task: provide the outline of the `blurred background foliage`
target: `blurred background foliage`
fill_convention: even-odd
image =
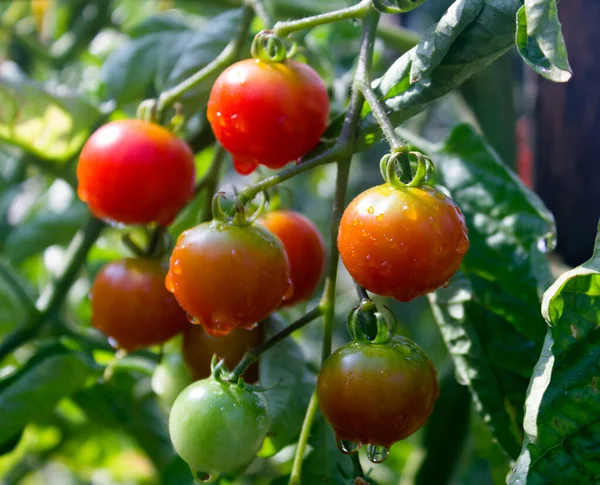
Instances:
[[[134,116],[139,101],[159,95],[211,61],[233,36],[239,13],[237,0],[19,0],[0,3],[0,266],[18,268],[17,282],[0,277],[0,337],[26,318],[32,304],[64,266],[70,242],[88,218],[87,208],[76,198],[74,173],[78,152],[88,135],[105,120]],[[98,363],[110,362],[112,351],[95,349],[93,363],[63,335],[76,327],[78,335],[86,335],[90,312],[87,294],[95,273],[106,262],[129,254],[120,239],[122,227],[107,228],[90,251],[85,271],[77,275],[57,324],[43,330],[40,340],[20,348],[3,361],[0,373],[5,376],[37,354],[39,362],[18,369],[31,389],[28,399],[35,401],[37,391],[45,402],[31,420],[2,431],[3,454],[0,458],[0,476],[5,484],[191,484],[187,466],[174,455],[165,427],[166,417],[156,400],[146,371],[116,372],[110,381],[99,381]],[[428,426],[393,448],[386,463],[374,466],[361,456],[364,467],[379,484],[472,485],[502,484],[509,470],[509,457],[499,446],[481,416],[473,409],[468,389],[457,382],[454,364],[438,328],[428,300],[423,298],[406,305],[388,302],[400,320],[400,332],[416,340],[432,358],[440,375],[442,394]],[[474,147],[479,156],[519,171],[525,181],[532,182],[531,138],[526,130],[535,116],[531,77],[513,49],[454,92],[433,103],[404,125],[410,143],[434,154],[457,123],[470,123],[491,145]],[[359,26],[350,21],[314,29],[299,36],[299,55],[319,71],[330,89],[333,115],[343,112],[361,32]],[[266,374],[282,364],[308,389],[295,403],[296,394],[286,396],[291,410],[285,414],[285,428],[298,433],[320,356],[321,328],[312,324],[264,356],[261,367]],[[373,78],[379,77],[411,44],[410,32],[422,32],[439,19],[452,2],[448,0],[429,0],[423,7],[404,17],[386,16],[376,51]],[[278,196],[309,217],[327,234],[336,168],[328,164],[289,180]],[[350,460],[337,452],[330,429],[321,419],[315,424],[305,465],[305,483],[319,483],[323,476],[335,477],[340,484],[351,469]],[[184,135],[195,149],[198,179],[207,171],[212,155],[212,137],[203,112],[212,80],[208,80],[183,98],[183,113],[190,118]],[[293,458],[293,444],[280,448],[273,457],[256,459],[243,479],[221,478],[220,484],[284,484]],[[351,175],[349,198],[381,181],[377,163],[388,147],[379,142],[356,156]],[[267,4],[283,19],[347,6],[346,0],[316,1],[270,0]],[[339,345],[348,339],[343,321],[356,300],[351,280],[341,266],[334,345]],[[199,196],[169,229],[173,237],[196,222],[205,200]],[[226,164],[221,185],[247,183]],[[282,312],[287,322],[302,315],[315,301]],[[468,154],[447,141],[446,157],[468,159]],[[44,388],[72,386],[57,396],[54,403]],[[488,255],[474,255],[468,264],[480,270]],[[452,173],[443,173],[441,183],[452,186]],[[535,202],[523,201],[516,210],[522,210]],[[34,372],[36,364],[45,366],[45,373]],[[500,204],[505,193],[492,194]],[[532,353],[532,367],[540,353]],[[267,175],[263,170],[250,180]],[[517,184],[506,174],[506,183]],[[492,235],[481,232],[482,240]],[[478,138],[475,132],[463,136]]]

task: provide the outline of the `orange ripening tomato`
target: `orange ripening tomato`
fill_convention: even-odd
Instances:
[[[92,317],[91,322],[93,326],[103,332],[117,343],[118,347],[130,351],[139,348],[163,343],[181,331],[189,325],[185,313],[179,306],[174,297],[164,288],[164,280],[167,270],[159,261],[151,259],[125,259],[109,263],[101,269],[94,281],[90,291]]]
[[[195,169],[193,153],[186,143],[161,126],[138,120],[117,120],[100,127],[87,141],[82,150],[77,168],[78,194],[96,217],[127,224],[145,224],[156,222],[167,226],[192,196],[195,179]]]
[[[258,326],[252,330],[248,330],[241,328],[234,329],[225,336],[212,336],[205,332],[201,325],[189,325],[183,332],[182,352],[184,360],[194,379],[199,380],[211,376],[211,363],[214,353],[219,359],[225,359],[225,364],[229,370],[233,369],[242,358],[247,351],[259,346],[263,342],[264,334],[262,326]],[[258,382],[258,362],[245,369],[243,376],[246,382]]]
[[[286,210],[269,212],[257,221],[281,240],[287,255],[290,265],[290,270],[293,292],[292,297],[284,302],[283,306],[289,306],[301,301],[309,299],[313,294],[323,275],[325,267],[325,250],[323,238],[314,223],[300,213]]]
[[[359,194],[347,207],[342,217],[338,237],[338,246],[341,258],[346,268],[355,281],[368,290],[379,295],[392,297],[401,302],[406,302],[433,291],[446,283],[457,270],[469,246],[465,219],[459,208],[452,200],[436,189],[426,186],[397,188],[385,183]]]
[[[239,327],[250,329],[277,309],[284,299],[291,296],[291,287],[289,263],[281,242],[263,227],[252,225],[236,225],[216,220],[189,229],[181,234],[171,256],[169,272],[165,282],[167,289],[173,293],[180,304],[188,314],[192,322],[202,324],[205,330],[212,335],[224,335]]]
[[[208,104],[207,116],[217,139],[232,155],[235,169],[243,175],[253,172],[259,164],[275,169],[283,167],[287,162],[298,160],[316,146],[327,125],[329,113],[329,101],[326,89],[319,75],[308,65],[295,61],[271,62],[255,59],[246,59],[232,65],[219,76],[212,88]]]

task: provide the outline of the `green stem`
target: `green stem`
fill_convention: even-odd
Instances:
[[[176,86],[160,95],[157,106],[157,115],[158,119],[162,119],[164,112],[176,102],[189,90],[193,88],[211,76],[223,70],[236,60],[240,55],[242,49],[246,42],[251,23],[254,17],[254,9],[249,5],[244,5],[237,35],[233,38],[220,54],[211,62],[199,71]]]
[[[273,29],[276,34],[283,37],[300,30],[309,29],[323,24],[335,22],[346,19],[356,19],[363,18],[371,8],[371,0],[361,0],[358,4],[342,9],[302,18],[298,20],[283,22],[278,22]]]
[[[214,146],[213,158],[208,172],[199,185],[205,192],[205,201],[202,208],[200,216],[200,222],[204,222],[209,221],[212,217],[212,201],[214,194],[216,191],[225,155],[225,149],[218,143]]]
[[[230,380],[233,382],[237,381],[247,368],[258,360],[259,356],[268,350],[276,344],[317,318],[321,315],[321,308],[317,306],[302,317],[291,324],[283,330],[269,338],[262,344],[256,348],[246,352],[243,357],[233,370],[230,376]]]
[[[271,17],[262,0],[246,0],[247,4],[251,6],[255,13],[260,19],[264,25],[269,29],[274,23]]]
[[[313,392],[307,409],[296,449],[290,478],[289,485],[301,485],[301,475],[303,460],[311,429],[318,407],[318,401],[316,392]]]
[[[89,251],[99,236],[101,231],[105,225],[102,221],[92,217],[85,227],[74,238],[68,251],[68,262],[62,274],[48,286],[39,298],[37,306],[39,312],[26,326],[18,328],[6,336],[0,345],[0,362],[10,353],[28,340],[34,337],[46,323],[52,320],[59,311],[72,285],[86,258]]]
[[[388,116],[383,105],[379,100],[375,92],[371,87],[371,80],[369,76],[359,87],[362,92],[385,136],[392,150],[397,150],[405,146],[395,132],[395,129]]]
[[[337,239],[339,223],[344,210],[352,155],[357,129],[364,100],[360,87],[368,78],[371,69],[376,30],[380,16],[376,10],[370,9],[363,19],[363,32],[357,68],[354,78],[351,98],[341,132],[339,142],[344,149],[345,157],[341,157],[338,166],[335,195],[333,207],[330,240],[331,253],[327,270],[327,277],[323,294],[320,305],[323,310],[323,317],[324,331],[322,353],[322,362],[331,354],[333,321],[335,313],[335,302],[336,278],[339,260],[339,254],[337,250]],[[306,413],[294,460],[290,481],[290,485],[297,485],[301,483],[302,460],[318,404],[316,394],[313,394]]]
[[[354,478],[357,478],[364,477],[364,472],[361,465],[359,456],[358,452],[351,455],[351,457],[353,468],[353,472]]]
[[[35,303],[29,295],[24,285],[15,275],[13,271],[8,264],[3,261],[0,261],[0,278],[4,280],[12,290],[23,308],[24,308],[29,318],[36,316],[39,312],[35,306]]]
[[[340,146],[336,145],[313,157],[309,158],[298,164],[283,170],[272,176],[264,179],[252,185],[247,186],[239,193],[238,198],[241,204],[245,204],[251,200],[259,193],[283,182],[295,176],[318,166],[324,165],[332,162],[339,157],[342,152]]]

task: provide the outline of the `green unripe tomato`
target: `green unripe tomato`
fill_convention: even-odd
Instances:
[[[194,381],[184,361],[180,352],[175,352],[164,355],[161,362],[156,368],[152,377],[152,388],[156,395],[160,404],[165,411],[169,410],[180,393],[189,385]]]
[[[196,480],[203,482],[212,482],[222,473],[229,472],[249,463],[254,457],[260,448],[269,428],[266,403],[261,395],[239,386],[224,382],[220,382],[211,377],[191,384],[178,396],[171,410],[169,421],[169,429],[172,442],[176,451],[189,466]]]
[[[392,14],[397,13],[403,13],[408,12],[418,7],[423,4],[427,0],[374,0],[373,4],[375,8],[384,13]]]

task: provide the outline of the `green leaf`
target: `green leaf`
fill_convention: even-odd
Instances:
[[[134,31],[135,38],[110,55],[102,67],[100,76],[110,96],[121,107],[149,97],[154,97],[166,90],[175,86],[205,66],[221,53],[234,34],[239,18],[240,10],[233,10],[215,17],[200,29],[191,24],[171,15],[157,16]],[[181,100],[186,112],[194,113],[203,108],[215,78],[210,78],[187,92]]]
[[[26,79],[15,81],[0,76],[0,135],[0,139],[20,147],[32,154],[61,166],[75,156],[82,146],[101,115],[97,108],[89,104],[74,94],[61,93],[61,94],[51,92],[42,86]]]
[[[455,363],[460,381],[470,387],[476,406],[509,456],[517,457],[521,441],[521,416],[528,382],[544,339],[545,325],[539,313],[541,295],[551,282],[549,266],[544,253],[553,246],[555,230],[552,216],[533,192],[524,186],[470,126],[457,126],[442,146],[433,146],[407,133],[401,132],[415,145],[429,154],[434,162],[439,183],[445,187],[464,213],[468,227],[471,246],[462,265],[463,272],[454,278],[449,288],[440,290],[429,297],[435,317]]]
[[[572,72],[568,60],[567,51],[558,16],[557,0],[525,0],[525,5],[519,9],[517,16],[517,27],[516,42],[518,50],[523,59],[535,72],[548,79],[555,82],[566,82],[571,78]]]
[[[270,425],[270,429],[264,446],[261,455],[272,455],[294,441],[299,435],[311,394],[315,386],[315,380],[308,370],[306,365],[304,356],[300,347],[293,339],[287,338],[280,342],[274,347],[260,357],[259,366],[260,385],[267,387],[276,386],[264,393],[267,403]],[[272,316],[265,327],[265,339],[284,329],[285,323],[280,319]]]
[[[73,396],[73,400],[82,408],[88,419],[108,427],[118,427],[122,429],[133,437],[160,471],[170,464],[175,456],[168,433],[167,422],[165,415],[161,410],[151,390],[150,379],[140,379],[136,374],[120,372],[114,375],[110,380],[82,390]]]
[[[392,122],[396,126],[423,110],[429,103],[454,90],[475,73],[487,66],[514,46],[516,28],[515,17],[522,4],[522,0],[487,0],[482,4],[481,0],[457,0],[434,30],[427,32],[422,38],[419,45],[407,52],[394,63],[383,76],[373,82],[373,87],[384,104]],[[372,115],[367,113],[361,122],[358,139],[358,149],[365,149],[383,137],[381,131]],[[413,75],[420,80],[411,83],[411,73],[416,62]],[[431,52],[432,60],[426,60],[426,54]]]
[[[29,257],[39,253],[52,244],[67,245],[89,216],[89,212],[84,204],[76,202],[62,212],[57,213],[51,212],[41,212],[37,214],[30,220],[25,221],[13,228],[8,237],[5,244],[6,255],[13,264],[18,264]]]
[[[563,274],[548,290],[543,297],[542,312],[549,325],[548,332],[540,358],[535,368],[527,396],[524,425],[526,436],[520,456],[507,481],[511,485],[525,484],[534,485],[552,483],[597,483],[600,478],[600,461],[597,450],[600,446],[600,402],[597,382],[600,375],[600,236],[599,232],[592,258],[580,266]]]
[[[42,348],[22,367],[10,374],[0,379],[0,412],[3,418],[0,427],[0,443],[4,443],[12,439],[21,432],[25,425],[32,420],[44,416],[52,411],[59,401],[84,387],[89,377],[95,375],[95,364],[87,354],[69,349],[62,344],[56,343]]]

